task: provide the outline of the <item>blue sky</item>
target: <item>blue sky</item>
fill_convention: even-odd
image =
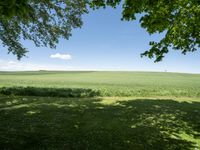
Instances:
[[[168,54],[166,56],[162,62],[158,63],[154,63],[154,59],[142,58],[141,59],[140,54],[149,48],[148,41],[154,40],[158,40],[163,36],[158,34],[150,36],[144,29],[142,29],[137,21],[127,22],[120,20],[122,11],[120,7],[116,9],[109,8],[92,11],[90,13],[83,16],[83,20],[84,24],[81,29],[73,29],[72,36],[69,41],[60,38],[60,42],[57,46],[57,50],[41,47],[39,48],[35,47],[33,43],[29,41],[23,41],[24,46],[29,49],[28,57],[22,58],[22,61],[17,61],[16,57],[12,55],[8,55],[6,48],[0,46],[0,70],[8,71],[19,70],[103,70],[120,71],[118,70],[127,71],[160,71],[177,72],[200,73],[200,55],[198,52],[190,53],[183,55],[178,51],[172,51]]]

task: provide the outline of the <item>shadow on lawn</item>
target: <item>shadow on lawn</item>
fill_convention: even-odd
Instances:
[[[69,150],[74,149],[78,149],[82,150],[87,149],[91,150],[112,149],[151,150],[182,150],[199,149],[200,129],[200,103],[198,102],[189,103],[185,102],[179,102],[171,100],[135,100],[118,102],[108,105],[103,105],[101,99],[80,99],[48,98],[39,98],[29,97],[25,98],[15,97],[10,98],[0,98],[0,149],[65,149]],[[191,137],[195,140],[190,140]]]

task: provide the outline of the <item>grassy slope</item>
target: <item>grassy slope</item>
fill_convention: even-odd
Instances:
[[[73,99],[65,98],[36,97],[0,96],[0,149],[92,149],[105,149],[109,149],[162,150],[172,150],[177,149],[189,150],[200,149],[200,75],[165,73],[122,72],[16,72],[14,73],[0,72],[0,87],[27,86],[31,86],[35,87],[35,91],[40,90],[38,87],[50,87],[55,92],[54,88],[71,88],[96,89],[100,90],[102,96],[140,96],[140,99],[130,98],[115,98],[109,97],[105,98],[87,98],[81,99],[77,98]],[[155,97],[162,97],[162,99],[155,99]]]
[[[132,72],[47,72],[15,72],[11,73],[1,72],[0,75],[0,87],[7,86],[5,87],[20,86],[47,87],[56,88],[84,88],[95,89],[100,90],[102,96],[161,96],[184,97],[200,97],[200,75],[169,73]]]
[[[167,99],[137,99],[125,98],[91,99],[74,99],[52,98],[28,97],[0,97],[0,149],[45,149],[74,150],[78,149],[101,150],[103,149],[108,150],[112,149],[137,150],[195,150],[200,148],[200,102],[191,100],[187,101]]]

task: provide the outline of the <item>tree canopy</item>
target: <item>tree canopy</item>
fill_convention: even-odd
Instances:
[[[26,55],[27,49],[23,47],[21,43],[21,39],[30,40],[34,42],[36,46],[48,46],[52,48],[55,48],[58,41],[60,37],[67,39],[71,36],[71,29],[81,27],[82,23],[81,16],[82,14],[87,12],[86,5],[86,0],[33,0],[35,1],[27,0],[0,0],[0,14],[1,12],[0,21],[0,40],[2,41],[3,45],[8,47],[8,52],[18,56],[16,57],[19,59]]]
[[[4,45],[8,47],[8,51],[16,55],[19,59],[25,55],[27,51],[21,43],[21,39],[34,41],[36,46],[49,46],[54,49],[60,37],[68,39],[70,37],[72,29],[82,27],[81,15],[88,12],[87,7],[95,9],[108,6],[115,7],[122,2],[123,4],[122,20],[130,21],[135,20],[137,14],[141,14],[140,23],[142,28],[145,28],[149,34],[159,33],[163,33],[165,34],[164,38],[157,42],[153,41],[150,41],[150,48],[141,55],[156,59],[154,61],[161,61],[165,55],[170,49],[179,50],[184,54],[198,50],[200,46],[200,0],[123,0],[125,1],[119,0],[36,0],[32,1],[28,0],[0,0],[0,39]]]

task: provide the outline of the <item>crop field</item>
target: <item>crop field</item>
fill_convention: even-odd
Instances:
[[[200,150],[200,75],[196,74],[163,73],[149,72],[59,72],[39,71],[37,72],[0,72],[0,150],[18,149],[67,150],[112,150],[176,150]]]
[[[42,71],[38,72],[10,72],[12,73],[4,72],[0,72],[0,87],[29,87],[52,88],[85,89],[89,89],[98,91],[100,96],[119,96],[146,97],[156,97],[160,96],[175,97],[200,97],[200,75],[169,73],[130,72],[53,72]]]

